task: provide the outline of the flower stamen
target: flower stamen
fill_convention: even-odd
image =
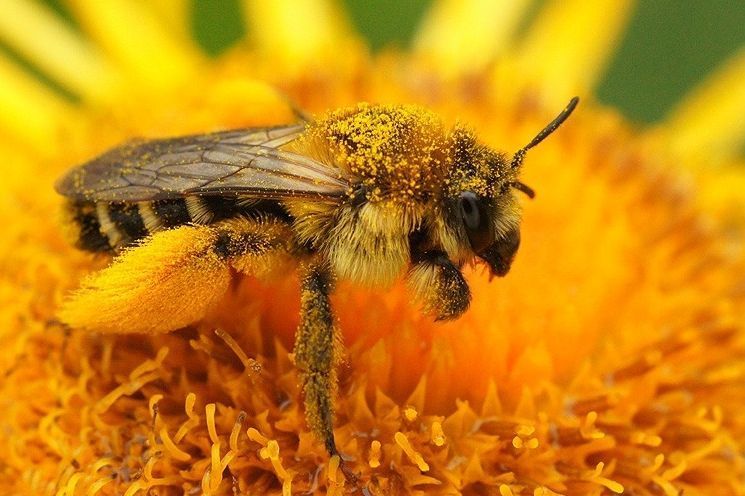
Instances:
[[[423,472],[429,471],[430,467],[425,461],[421,454],[414,449],[406,435],[399,431],[394,434],[394,439],[396,443],[413,463]]]

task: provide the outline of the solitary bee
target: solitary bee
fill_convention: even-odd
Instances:
[[[576,97],[535,138],[509,158],[479,143],[473,133],[460,125],[448,130],[434,114],[414,106],[364,104],[331,112],[317,121],[270,128],[237,130],[125,144],[67,173],[57,184],[57,191],[68,198],[67,209],[79,248],[118,255],[109,267],[89,277],[60,311],[60,318],[72,327],[101,332],[168,332],[202,320],[226,291],[235,273],[259,275],[286,269],[289,263],[299,267],[301,283],[301,316],[294,352],[304,391],[307,422],[331,455],[338,454],[332,424],[339,346],[329,297],[337,278],[382,288],[403,276],[426,312],[439,320],[455,319],[467,309],[472,295],[460,269],[468,262],[483,261],[494,276],[507,275],[520,242],[520,214],[514,191],[535,195],[518,177],[526,151],[540,143],[569,117],[579,101]]]

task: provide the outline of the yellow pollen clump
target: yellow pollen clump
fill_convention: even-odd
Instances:
[[[60,310],[60,318],[69,325],[79,328],[114,333],[149,332],[166,332],[195,323],[216,304],[227,289],[231,276],[229,266],[211,250],[214,240],[214,233],[207,228],[194,226],[157,233],[143,246],[127,251],[108,267],[89,276]],[[109,302],[104,308],[100,304],[101,297]],[[158,312],[147,311],[157,307]]]
[[[328,477],[331,482],[335,484],[339,481],[337,479],[338,471],[341,461],[339,455],[334,455],[329,459],[328,470]]]
[[[403,412],[404,417],[407,421],[412,422],[417,419],[418,415],[418,414],[417,410],[413,407],[409,406],[404,409]]]

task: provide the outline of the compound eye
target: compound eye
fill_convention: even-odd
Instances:
[[[460,213],[463,222],[473,251],[477,253],[487,247],[491,242],[489,217],[485,206],[482,200],[474,193],[470,191],[466,191],[461,193],[459,197]]]

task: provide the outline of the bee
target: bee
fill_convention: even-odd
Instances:
[[[557,129],[579,104],[575,96],[564,110],[511,158],[480,143],[473,132],[460,124],[448,129],[434,113],[415,106],[363,104],[330,112],[318,120],[275,127],[236,130],[124,144],[65,174],[55,187],[68,200],[66,209],[80,249],[116,255],[113,264],[85,280],[60,311],[61,320],[72,327],[97,332],[167,332],[198,323],[225,293],[232,278],[239,274],[261,275],[297,267],[301,283],[301,314],[293,355],[302,383],[307,423],[331,456],[338,454],[333,431],[333,407],[340,347],[330,296],[338,279],[383,289],[402,277],[426,312],[439,320],[455,319],[467,310],[472,295],[461,270],[466,263],[483,262],[494,277],[507,275],[520,244],[520,211],[515,191],[534,197],[533,190],[518,179],[525,154]]]

